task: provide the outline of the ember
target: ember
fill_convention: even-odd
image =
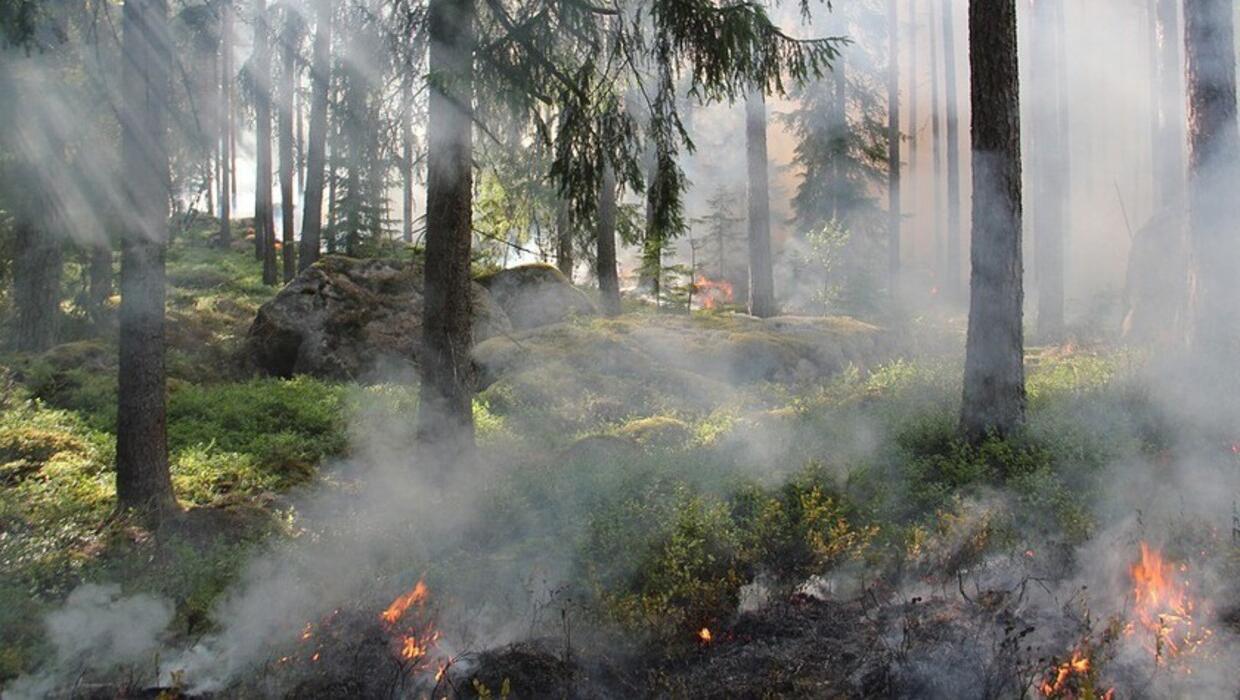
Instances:
[[[694,290],[702,295],[702,309],[713,309],[721,303],[731,303],[733,299],[733,287],[731,283],[725,280],[712,280],[703,275],[699,275],[694,282]]]
[[[703,627],[698,633],[698,637],[700,641],[704,644],[709,644],[712,640],[712,634],[709,628]]]

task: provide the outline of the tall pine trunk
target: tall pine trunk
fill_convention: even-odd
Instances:
[[[617,198],[617,184],[614,168],[606,162],[603,167],[599,194],[596,251],[596,263],[601,305],[604,315],[613,316],[621,314],[621,305],[616,250]]]
[[[476,40],[474,0],[431,0],[429,7],[430,74],[436,77],[430,88],[428,123],[428,164],[423,338],[419,363],[421,383],[417,428],[418,439],[436,468],[444,469],[461,459],[469,459],[475,451],[472,401],[475,385],[471,354],[471,324],[472,298],[470,268],[472,236],[472,184],[473,56]]]
[[[1039,158],[1033,174],[1037,213],[1033,228],[1037,290],[1036,334],[1041,342],[1056,343],[1064,338],[1064,245],[1067,222],[1066,209],[1068,193],[1068,149],[1062,113],[1067,109],[1066,86],[1061,80],[1060,63],[1063,57],[1062,45],[1064,41],[1058,15],[1062,14],[1064,0],[1040,0],[1033,9],[1034,30],[1030,34],[1034,68],[1041,77],[1037,80],[1039,99],[1034,101],[1032,130],[1038,144]]]
[[[960,428],[968,439],[976,441],[990,435],[1009,436],[1023,424],[1025,412],[1022,315],[1021,170],[1018,61],[1017,56],[1016,0],[971,0],[969,8],[969,41],[971,60],[972,154],[973,192],[970,301]]]
[[[557,213],[555,225],[556,229],[556,264],[560,272],[571,281],[574,267],[573,246],[572,214],[568,201],[561,201]]]
[[[278,103],[279,175],[280,179],[282,224],[281,249],[283,281],[287,284],[296,274],[296,252],[294,244],[294,175],[295,171],[294,152],[293,103],[297,77],[296,63],[300,29],[299,24],[300,20],[296,11],[286,7],[281,41],[282,51],[282,81],[278,94]]]
[[[918,66],[918,33],[917,0],[908,0],[909,34],[908,103],[909,108],[908,123],[908,169],[910,173],[916,174],[919,123],[918,122],[918,109],[919,95],[917,70]]]
[[[953,0],[943,0],[943,14],[942,19],[943,39],[946,158],[947,171],[946,176],[947,194],[946,275],[945,294],[953,301],[961,299],[960,286],[961,280],[960,261],[961,205],[959,155],[958,102],[956,82],[956,62],[954,33]]]
[[[748,219],[749,275],[749,313],[758,317],[770,317],[778,312],[775,300],[770,233],[769,181],[767,143],[767,121],[765,99],[761,91],[754,89],[748,93],[746,101],[746,134],[748,177]]]
[[[275,285],[278,277],[276,265],[274,219],[272,195],[273,184],[272,149],[272,84],[270,46],[266,0],[255,0],[255,20],[254,53],[251,64],[254,70],[253,79],[255,84],[256,144],[255,235],[256,258],[262,261],[262,275],[264,284]]]
[[[1189,338],[1193,355],[1203,368],[1219,373],[1220,377],[1234,377],[1234,370],[1228,371],[1240,349],[1240,317],[1235,304],[1240,297],[1240,276],[1235,273],[1240,254],[1240,240],[1235,227],[1240,218],[1240,201],[1235,190],[1240,163],[1240,134],[1237,129],[1237,115],[1233,3],[1229,0],[1184,0],[1184,13],[1188,100],[1189,176],[1188,184],[1190,248],[1192,276]],[[1234,386],[1234,378],[1225,384]]]
[[[406,244],[413,244],[414,178],[413,80],[411,74],[405,81],[402,87],[402,163],[401,167],[402,177],[402,241]],[[411,69],[406,69],[411,73]]]
[[[59,311],[60,287],[63,268],[63,254],[61,245],[46,228],[37,224],[34,212],[20,212],[14,220],[13,298],[15,313],[14,346],[19,351],[42,352],[55,343]]]
[[[1184,88],[1180,54],[1181,36],[1177,4],[1176,0],[1156,0],[1156,31],[1159,42],[1155,76],[1157,101],[1157,121],[1154,159],[1160,202],[1167,206],[1182,206],[1186,181],[1184,146],[1186,139],[1184,131]]]
[[[888,45],[887,106],[888,126],[887,130],[888,152],[888,273],[889,293],[894,297],[898,292],[898,280],[901,262],[901,223],[900,138],[898,17],[897,0],[888,0]]]
[[[223,247],[228,247],[231,243],[232,162],[230,137],[233,130],[232,83],[233,16],[231,3],[225,3],[221,9],[222,16],[221,21],[220,63],[221,69],[219,91],[220,132],[218,142],[219,155],[218,160],[219,208],[220,214],[217,241]]]
[[[171,89],[168,72],[171,62],[166,0],[128,0],[123,7],[123,70],[122,153],[130,219],[123,228],[122,241],[116,465],[117,508],[156,515],[176,508],[170,476],[166,435],[165,312],[165,249],[168,233],[169,199],[169,169],[164,130],[164,117]]]
[[[946,243],[944,239],[942,202],[943,202],[942,146],[940,100],[938,31],[934,23],[935,15],[933,2],[930,6],[930,19],[928,23],[930,39],[931,69],[931,128],[933,173],[932,177],[933,215],[934,219],[933,228],[935,247],[935,274],[938,292],[944,292],[946,276]]]
[[[317,23],[311,72],[312,87],[304,202],[299,269],[305,269],[319,259],[320,255],[323,212],[323,189],[326,172],[326,148],[331,71],[331,38],[333,19],[332,0],[318,0],[316,9]]]

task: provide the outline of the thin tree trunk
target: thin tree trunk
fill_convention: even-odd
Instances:
[[[888,274],[889,292],[893,297],[897,295],[901,260],[900,254],[901,234],[901,224],[900,137],[898,41],[898,17],[897,0],[888,0],[888,49],[889,53],[888,74],[888,127],[887,131],[888,149]]]
[[[911,174],[916,174],[918,134],[919,129],[918,116],[918,105],[919,97],[917,69],[918,65],[918,31],[917,0],[909,0],[908,4],[909,26],[909,44],[908,97],[909,113],[908,122],[909,126],[908,139],[908,169]]]
[[[90,250],[89,273],[89,293],[90,313],[92,320],[98,327],[104,319],[103,310],[113,290],[112,245],[110,240],[105,236],[102,240],[94,242]]]
[[[958,100],[957,96],[954,27],[952,4],[955,0],[943,0],[943,43],[946,141],[947,187],[946,287],[945,292],[953,302],[961,298],[960,288],[961,278],[960,264],[961,260],[960,243],[961,221],[959,151],[960,143],[958,129]]]
[[[943,198],[942,144],[940,103],[938,30],[935,24],[934,4],[930,3],[930,19],[928,23],[930,39],[931,67],[931,125],[933,174],[932,178],[933,214],[934,218],[933,231],[935,246],[935,267],[938,292],[944,292],[946,276],[946,243],[944,239],[942,202]]]
[[[830,206],[833,218],[839,221],[843,216],[840,194],[843,190],[843,163],[846,157],[848,133],[846,60],[841,54],[832,65],[833,78],[832,123],[831,141],[833,153],[831,164],[832,178],[836,184],[831,190]]]
[[[54,344],[58,325],[60,288],[63,266],[62,246],[46,229],[36,224],[31,212],[22,212],[14,220],[13,298],[15,310],[14,344],[17,351],[42,352]]]
[[[167,13],[166,0],[129,0],[123,6],[123,84],[122,153],[131,221],[123,228],[122,243],[116,466],[117,508],[157,515],[176,508],[170,477],[166,437],[165,313],[165,247],[167,238],[169,175],[163,117],[170,92]]]
[[[256,257],[263,262],[263,283],[269,285],[276,285],[278,278],[276,259],[273,201],[272,134],[272,78],[269,33],[266,0],[255,0],[255,30],[253,66],[255,86],[256,142],[256,181],[255,206]]]
[[[285,7],[284,27],[282,39],[282,86],[278,93],[279,169],[281,196],[282,228],[281,247],[283,282],[288,283],[296,274],[296,252],[294,242],[294,154],[293,102],[297,76],[296,63],[300,29],[298,12]]]
[[[764,96],[759,90],[750,90],[746,100],[746,132],[748,179],[749,314],[764,318],[778,314],[775,298],[770,233],[769,188],[766,105]]]
[[[1023,361],[1021,227],[1021,166],[1016,14],[1016,0],[972,0],[969,9],[969,40],[971,60],[971,78],[973,191],[970,300],[961,419],[962,433],[974,442],[990,435],[1009,436],[1024,423],[1025,393]]]
[[[331,38],[333,19],[333,0],[317,0],[317,24],[314,45],[314,54],[311,70],[311,100],[304,202],[299,269],[305,269],[318,260],[321,246],[323,194],[324,179],[326,174],[326,147],[331,75]]]
[[[1240,256],[1240,239],[1234,227],[1240,219],[1240,202],[1234,189],[1240,165],[1240,134],[1237,129],[1237,115],[1233,3],[1229,0],[1184,0],[1184,13],[1188,100],[1189,178],[1188,182],[1190,249],[1192,267],[1190,343],[1195,359],[1205,368],[1231,377],[1225,384],[1235,386],[1233,362],[1240,349],[1240,317],[1235,302],[1240,298],[1240,278],[1235,269]]]
[[[573,256],[573,236],[571,211],[567,201],[561,201],[558,210],[555,224],[556,228],[556,261],[558,269],[571,281],[573,276],[574,261]]]
[[[1062,127],[1061,111],[1066,109],[1065,85],[1060,80],[1061,43],[1066,39],[1060,34],[1056,14],[1063,11],[1062,0],[1042,0],[1034,6],[1033,21],[1035,28],[1031,33],[1032,52],[1035,69],[1045,78],[1038,80],[1040,99],[1035,100],[1032,129],[1038,144],[1039,158],[1033,171],[1037,213],[1033,228],[1038,299],[1037,306],[1036,333],[1041,342],[1058,343],[1064,337],[1064,247],[1066,215],[1068,145]]]
[[[1172,206],[1181,206],[1184,200],[1186,175],[1184,149],[1186,141],[1185,129],[1183,73],[1181,67],[1180,45],[1182,36],[1179,25],[1177,0],[1156,0],[1159,57],[1157,63],[1158,126],[1155,150],[1155,164],[1162,204]]]
[[[649,288],[658,308],[660,300],[660,282],[662,269],[662,254],[663,232],[656,230],[656,210],[661,194],[659,190],[661,183],[658,170],[658,160],[657,156],[652,159],[648,172],[645,217],[645,237],[643,243],[639,284],[645,288]]]
[[[221,122],[221,128],[219,136],[219,203],[220,215],[217,241],[221,247],[228,247],[231,243],[232,190],[233,186],[232,169],[234,163],[230,141],[233,130],[232,89],[232,48],[233,16],[231,3],[226,3],[222,6],[221,51],[221,65],[219,107]]]
[[[406,244],[413,244],[414,178],[413,82],[410,75],[402,88],[402,193],[403,197],[402,224],[402,241]]]
[[[475,385],[471,354],[472,281],[470,275],[470,255],[472,240],[472,186],[473,54],[476,41],[474,0],[431,0],[429,7],[430,47],[429,72],[443,79],[431,83],[428,119],[428,164],[423,338],[419,365],[421,382],[417,427],[418,439],[435,467],[442,470],[472,456],[475,450],[472,402]]]
[[[603,165],[602,178],[599,195],[596,262],[602,312],[609,317],[621,314],[621,305],[617,265],[615,236],[617,215],[617,184],[614,170],[609,163]]]

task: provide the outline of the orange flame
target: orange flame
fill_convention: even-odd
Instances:
[[[699,275],[694,282],[694,291],[701,293],[702,297],[702,309],[714,309],[719,303],[731,303],[733,299],[733,285],[725,280],[712,280],[703,275]]]
[[[1195,605],[1184,583],[1179,580],[1176,567],[1165,560],[1160,552],[1142,540],[1140,560],[1130,567],[1136,622],[1152,636],[1153,643],[1146,646],[1153,654],[1157,663],[1197,648],[1212,636],[1212,630],[1198,628],[1193,619]],[[1187,565],[1180,565],[1179,574],[1187,571]],[[1128,632],[1135,630],[1130,626]]]
[[[712,634],[709,628],[703,627],[698,633],[698,637],[700,641],[704,644],[709,644],[712,640]]]
[[[379,617],[390,625],[394,624],[401,619],[409,608],[416,604],[420,605],[424,602],[429,592],[424,580],[420,579],[410,591],[397,597]]]

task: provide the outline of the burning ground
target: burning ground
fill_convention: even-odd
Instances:
[[[408,458],[415,391],[404,385],[187,377],[171,394],[174,475],[190,510],[159,533],[109,519],[108,421],[82,363],[110,361],[106,349],[75,348],[13,362],[0,419],[0,449],[4,462],[0,661],[6,697],[60,696],[346,697],[541,696],[1112,697],[1234,697],[1238,595],[1236,434],[1174,408],[1142,357],[1108,347],[1038,349],[1029,355],[1031,425],[1021,438],[969,446],[955,440],[959,361],[953,336],[874,340],[864,323],[777,318],[778,330],[744,317],[699,312],[690,317],[637,314],[612,321],[584,320],[490,340],[478,349],[489,373],[476,407],[485,460],[436,479]],[[753,371],[755,348],[773,370]]]

